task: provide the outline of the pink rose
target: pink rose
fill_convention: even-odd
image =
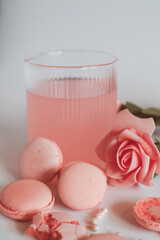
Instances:
[[[155,173],[160,174],[160,156],[159,152],[154,143],[151,137],[152,134],[155,129],[155,125],[152,118],[142,119],[143,118],[138,118],[133,115],[127,110],[124,110],[118,113],[113,124],[113,128],[99,144],[96,149],[97,154],[101,160],[106,161],[106,174],[108,178],[108,184],[115,186],[130,187],[136,183],[140,183],[148,186],[152,185],[151,181]]]

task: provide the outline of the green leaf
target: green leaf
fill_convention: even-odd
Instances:
[[[160,117],[158,118],[156,118],[155,121],[156,126],[160,126]]]
[[[134,114],[141,112],[142,108],[137,105],[134,104],[130,102],[126,102],[126,106],[129,111]]]
[[[156,117],[160,117],[160,109],[154,108],[155,107],[152,107],[144,109],[143,108],[142,113],[143,113],[150,116]]]
[[[158,174],[156,172],[153,177],[155,178]]]
[[[156,138],[155,139],[155,143],[156,143],[160,144],[160,140]]]
[[[156,126],[160,126],[160,109],[159,109],[152,107],[144,109],[135,104],[134,104],[130,102],[126,102],[126,104],[122,104],[119,110],[120,111],[125,110],[123,109],[128,109],[132,114],[140,118],[147,118],[152,117],[154,121]]]
[[[119,112],[127,108],[125,104],[122,104],[119,110]]]
[[[160,143],[156,142],[155,143],[155,144],[159,151],[160,151]]]
[[[160,140],[156,139],[155,140],[155,144],[159,151],[160,151]],[[155,173],[154,176],[155,177],[159,174]]]

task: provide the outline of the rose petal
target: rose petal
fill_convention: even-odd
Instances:
[[[140,162],[141,162],[139,158],[139,154],[137,152],[133,151],[132,152],[132,157],[130,163],[130,165],[127,172],[126,173],[126,174],[138,168],[140,164]]]
[[[123,152],[123,150],[128,143],[128,141],[123,141],[125,142],[122,142],[117,151],[116,155],[116,159],[118,166],[121,170],[125,170],[123,164],[121,162],[121,156]]]
[[[97,155],[102,161],[106,161],[106,150],[108,147],[108,143],[110,146],[110,148],[111,150],[113,145],[113,149],[112,153],[115,149],[116,152],[117,142],[118,144],[116,137],[112,132],[113,131],[110,131],[97,146],[95,150]]]
[[[150,156],[149,156],[146,154],[141,146],[139,146],[140,150],[141,150],[141,154],[142,164],[141,168],[137,176],[137,180],[138,182],[143,184],[144,185],[149,186],[154,185],[151,182],[151,181],[153,178],[154,174],[156,170],[156,162],[151,160]]]
[[[114,121],[112,127],[112,131],[113,129],[115,134],[115,132],[117,133],[123,131],[124,129],[132,127],[136,129],[139,135],[142,135],[144,131],[145,132],[149,134],[151,136],[155,129],[155,127],[154,120],[151,118],[147,118],[145,119],[139,118],[130,113],[127,109],[125,109],[117,114]]]
[[[106,163],[106,167],[105,170],[107,177],[120,178],[123,176],[122,172],[120,170],[117,164],[115,164],[116,161],[112,163],[110,161],[107,165]]]
[[[118,187],[124,187],[124,188],[133,186],[134,185],[137,183],[136,176],[139,170],[139,167],[137,170],[127,176],[126,178],[116,179],[109,177],[107,179],[107,183],[110,185]]]
[[[130,187],[134,185],[136,183],[128,183],[124,184],[123,180],[116,179],[108,177],[107,179],[107,183],[112,186],[119,187]]]
[[[120,133],[118,137],[118,141],[121,142],[128,140],[129,142],[129,140],[137,143],[141,142],[142,138],[140,137],[132,131],[130,129],[126,129]]]
[[[125,150],[128,150],[128,147],[127,147],[129,143],[129,141],[127,140],[123,141],[121,144],[121,141],[117,150],[117,154],[116,154],[118,158],[120,156],[121,157],[125,148]]]
[[[149,167],[148,172],[145,179],[144,178],[143,184],[147,186],[151,186],[154,184],[150,181],[153,179],[156,168],[156,164],[154,162],[150,162],[150,166]]]
[[[139,150],[135,144],[128,144],[129,142],[130,141],[126,140],[122,142],[117,151],[116,157],[117,161],[117,163],[119,167],[122,171],[126,171],[125,174],[129,172],[134,170],[135,169],[139,166],[139,154],[138,156]],[[124,160],[129,160],[129,157],[131,157],[131,159],[130,163],[128,167],[126,167],[126,163],[125,165]],[[131,154],[129,156],[128,151],[129,150]],[[132,153],[132,157],[131,155]]]
[[[148,172],[149,167],[150,163],[150,157],[146,154],[140,144],[139,146],[141,158],[141,167],[139,172],[137,176],[137,180],[138,182],[143,184],[144,180],[145,179]]]
[[[115,138],[113,139],[109,142],[107,142],[105,154],[106,154],[105,158],[106,164],[106,175],[109,176],[116,177],[114,178],[122,177],[122,173],[120,171],[119,167],[117,163],[116,157],[117,149],[119,148],[119,144]],[[128,143],[127,141],[126,144]]]
[[[144,144],[142,145],[145,150],[145,152],[149,155],[151,159],[155,161],[156,165],[156,173],[159,174],[160,174],[160,154],[157,148],[152,139],[153,138],[149,138],[151,137],[147,135],[149,134],[144,133],[143,136]]]
[[[130,151],[129,151],[125,153],[121,159],[121,161],[120,162],[124,170],[127,170],[128,169],[130,165],[130,161],[132,156],[132,152]]]
[[[137,143],[131,142],[131,143],[126,145],[122,150],[122,152],[125,151],[129,150],[133,150],[137,152],[138,153],[139,153],[139,149],[137,145]],[[127,142],[129,142],[128,140]]]

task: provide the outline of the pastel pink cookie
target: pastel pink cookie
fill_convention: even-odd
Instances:
[[[87,232],[85,227],[79,224],[79,223],[74,217],[67,213],[59,212],[51,212],[53,213],[40,214],[36,215],[33,219],[33,221],[29,228],[27,229],[26,234],[27,235],[32,235],[41,240],[52,240],[50,239],[59,240],[81,240],[86,239],[87,235]]]
[[[63,162],[62,154],[60,149],[57,145],[56,143],[44,138],[37,138],[29,143],[24,149],[20,157],[19,162],[19,167],[20,175],[24,178],[30,178],[38,180],[43,182],[46,183],[52,180],[57,174],[60,169],[61,169]]]
[[[108,233],[104,233],[102,234],[98,234],[89,236],[86,240],[128,240],[128,239],[124,237],[117,234]]]
[[[134,215],[138,223],[144,227],[151,230],[160,232],[160,198],[150,197],[151,198],[146,198],[138,201],[135,205],[133,209]]]
[[[55,197],[53,195],[49,187],[43,183],[39,181],[30,179],[24,179],[12,183],[6,186],[2,191],[0,197],[0,211],[5,215],[11,218],[19,220],[28,220],[33,218],[33,216],[42,211],[47,211],[51,210],[54,204]]]
[[[103,200],[105,196],[107,188],[106,177],[106,176],[103,171],[99,168],[91,164],[84,162],[78,162],[71,165],[70,165],[62,170],[58,183],[58,189],[59,195],[64,204],[68,206],[70,208],[76,210],[85,210],[98,206]]]

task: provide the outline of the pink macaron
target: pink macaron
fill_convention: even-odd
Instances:
[[[85,240],[128,240],[128,239],[124,237],[117,234],[108,233],[105,233],[101,234],[91,235]]]
[[[88,235],[87,232],[86,228],[79,223],[74,217],[67,213],[63,212],[50,212],[52,213],[38,214],[33,218],[32,224],[29,227],[26,232],[26,235],[32,235],[41,240],[48,240],[52,239],[59,240],[81,240],[86,239]]]
[[[37,138],[27,144],[22,153],[19,160],[19,169],[21,177],[26,178],[30,178],[38,180],[43,182],[46,183],[52,180],[57,174],[61,168],[63,163],[63,161],[62,154],[60,149],[57,145],[56,143],[44,138]]]
[[[5,215],[11,218],[19,220],[29,220],[33,218],[33,216],[42,211],[47,211],[51,210],[54,204],[55,197],[53,195],[49,187],[43,183],[39,181],[30,179],[22,179],[24,180],[19,180],[12,183],[6,186],[2,191],[0,197],[0,211]]]
[[[107,186],[106,180],[106,176],[105,174],[100,168],[86,162],[75,162],[62,170],[58,181],[58,189],[59,195],[63,203],[69,207],[70,208],[76,210],[85,210],[93,208],[99,205],[103,200],[106,194]]]
[[[160,198],[152,197],[148,197],[150,198],[145,198],[138,201],[135,205],[133,209],[133,211],[135,218],[139,224],[146,228],[151,230],[160,232]]]

